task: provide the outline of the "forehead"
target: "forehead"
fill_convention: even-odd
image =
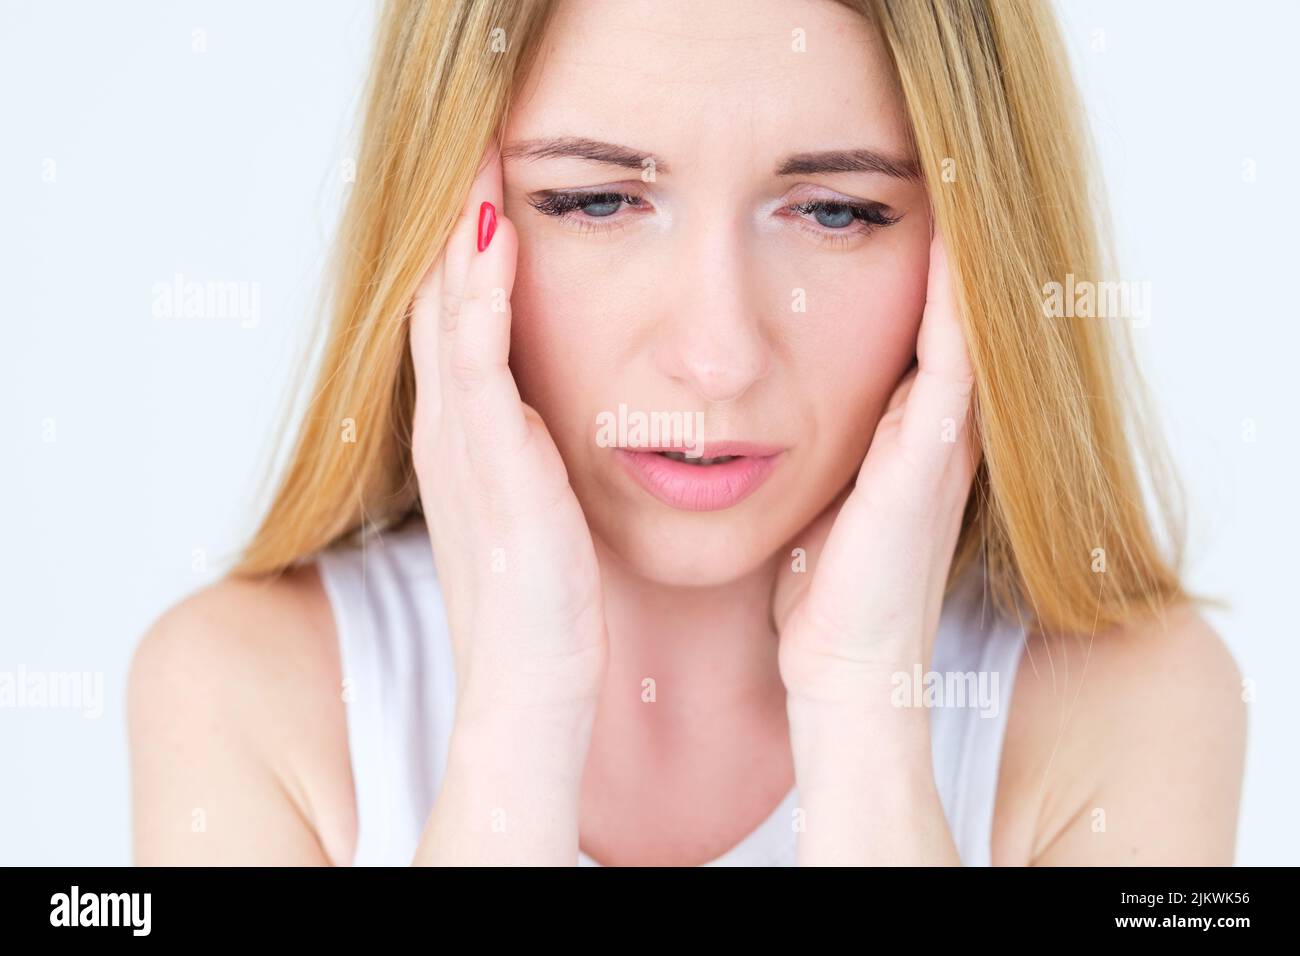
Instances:
[[[570,135],[636,145],[684,166],[711,150],[771,154],[797,148],[873,148],[905,153],[907,138],[902,100],[883,41],[865,17],[831,0],[560,0],[532,71],[516,99],[508,123],[507,139]]]

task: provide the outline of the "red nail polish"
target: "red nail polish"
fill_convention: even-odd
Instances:
[[[479,253],[487,249],[495,232],[497,221],[495,208],[491,203],[484,201],[480,207],[477,246]]]

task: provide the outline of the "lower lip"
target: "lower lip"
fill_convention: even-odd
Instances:
[[[616,449],[616,454],[640,484],[652,495],[671,507],[688,511],[714,511],[732,507],[753,493],[772,471],[780,455],[742,456],[721,464],[702,466],[673,460],[657,453]]]

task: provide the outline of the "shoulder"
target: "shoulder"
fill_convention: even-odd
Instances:
[[[308,862],[312,848],[335,862],[346,859],[354,839],[345,716],[340,691],[338,648],[331,611],[316,566],[308,565],[276,577],[257,580],[226,578],[169,607],[152,625],[135,649],[128,681],[128,708],[135,796],[137,856],[164,861],[267,861],[257,854],[284,852],[283,862]],[[200,841],[191,838],[199,825],[217,838]],[[275,831],[278,841],[266,842],[267,831]]]
[[[333,624],[314,564],[274,577],[257,579],[225,578],[192,594],[167,609],[153,623],[135,650],[131,675],[145,677],[161,668],[171,674],[258,663],[267,663],[286,647],[272,647],[273,640],[298,645],[301,651],[324,651],[329,643],[321,639],[323,629],[327,637]],[[271,677],[259,668],[245,675],[254,682]]]
[[[1076,864],[1231,864],[1245,749],[1246,715],[1239,668],[1221,638],[1193,608],[1182,605],[1118,629],[1093,636],[1050,637],[1034,633],[1027,638],[1017,676],[1008,723],[995,828],[1001,832],[1004,856],[1024,862]]]

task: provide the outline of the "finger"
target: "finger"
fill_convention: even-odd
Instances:
[[[517,452],[527,438],[528,428],[520,395],[508,364],[512,310],[510,302],[517,263],[517,234],[512,222],[501,216],[487,248],[472,258],[466,277],[454,341],[454,354],[451,371],[456,399],[468,436],[471,455],[479,448],[491,454]]]
[[[480,209],[483,202],[491,202],[499,214],[503,206],[502,167],[495,139],[486,149],[481,159],[479,171],[472,183],[448,242],[444,258],[446,265],[444,284],[444,296],[453,302],[462,297],[469,266],[477,254],[477,237]]]
[[[892,393],[884,412],[881,418],[886,418],[891,415],[901,415],[917,375],[917,369],[913,365],[904,375]]]
[[[952,286],[946,251],[941,234],[932,239],[926,303],[918,336],[916,374],[907,397],[900,429],[900,439],[911,458],[922,460],[946,460],[955,447],[964,445],[974,380],[967,347]]]
[[[442,395],[461,287],[469,259],[468,252],[477,226],[478,194],[494,194],[489,164],[496,147],[493,142],[485,152],[479,174],[443,248],[421,280],[412,301],[410,315],[410,346],[415,374],[417,408],[425,420],[436,421],[443,404]],[[454,281],[447,283],[449,272]]]
[[[480,212],[483,202],[491,202],[499,214],[503,206],[500,156],[494,139],[483,153],[478,174],[472,184],[443,254],[443,273],[439,304],[439,350],[445,401],[451,358],[455,352],[454,340],[469,267],[477,253]]]
[[[441,408],[440,358],[438,350],[439,338],[438,324],[443,282],[443,260],[440,255],[428,269],[413,297],[410,314],[410,346],[415,376],[418,417],[425,421],[437,421]]]

